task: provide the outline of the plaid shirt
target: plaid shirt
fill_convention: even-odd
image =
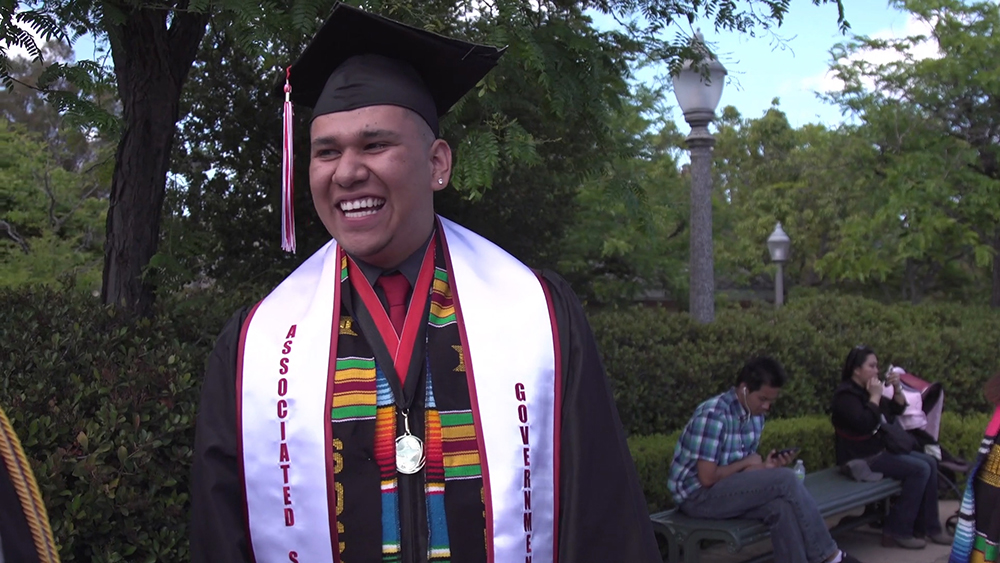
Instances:
[[[667,485],[675,501],[679,505],[702,486],[697,477],[697,460],[706,460],[723,467],[757,452],[765,419],[763,415],[751,416],[738,401],[735,388],[731,389],[700,404],[680,436],[676,445]]]

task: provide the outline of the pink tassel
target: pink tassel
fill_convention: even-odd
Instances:
[[[296,253],[296,248],[294,217],[293,160],[293,111],[290,99],[291,88],[290,83],[290,66],[286,71],[286,83],[284,87],[285,97],[283,112],[283,142],[282,165],[282,249],[287,252]]]

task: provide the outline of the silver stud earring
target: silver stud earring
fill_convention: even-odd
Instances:
[[[438,181],[439,186],[444,184],[443,179],[439,178]]]

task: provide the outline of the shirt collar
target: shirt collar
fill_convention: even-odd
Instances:
[[[746,421],[752,417],[751,413],[740,403],[735,387],[731,387],[724,395],[726,399],[729,403],[729,407],[732,414],[737,417],[742,421]]]
[[[410,284],[411,288],[415,286],[417,278],[419,274],[425,252],[434,234],[432,230],[431,236],[413,253],[405,259],[397,266],[389,268],[381,268],[367,263],[357,257],[351,256],[370,285],[374,287],[377,280],[380,276],[398,271],[404,275]]]

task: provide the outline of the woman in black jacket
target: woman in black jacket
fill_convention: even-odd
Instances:
[[[925,548],[926,539],[938,544],[951,545],[951,537],[944,533],[939,518],[937,492],[937,461],[932,457],[920,452],[897,454],[886,451],[880,428],[882,423],[902,413],[906,405],[898,375],[890,375],[884,385],[878,378],[878,360],[873,350],[865,346],[857,346],[848,354],[842,373],[842,382],[835,392],[832,405],[832,420],[836,433],[836,454],[838,466],[857,458],[866,460],[871,470],[902,481],[902,494],[893,503],[884,524],[882,542],[885,547],[895,546],[912,549]],[[894,386],[894,396],[891,400],[882,396],[886,385]]]

